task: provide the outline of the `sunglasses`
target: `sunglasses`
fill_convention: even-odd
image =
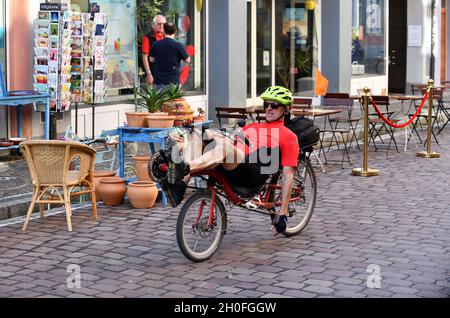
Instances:
[[[265,101],[263,104],[264,110],[268,109],[270,106],[272,110],[276,110],[280,107],[285,106],[281,104],[276,102],[271,102]]]

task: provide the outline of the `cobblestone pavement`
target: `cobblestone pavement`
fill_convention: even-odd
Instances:
[[[440,137],[441,144],[432,148],[442,154],[441,159],[422,159],[414,157],[417,150],[411,145],[407,152],[384,151],[370,152],[370,167],[381,169],[381,176],[372,178],[351,177],[349,167],[327,166],[328,172],[324,174],[317,170],[319,188],[316,209],[308,227],[296,237],[287,238],[282,236],[272,237],[268,217],[235,209],[229,212],[229,229],[218,252],[208,261],[201,263],[191,263],[180,252],[175,239],[176,209],[133,210],[128,204],[114,207],[99,206],[100,222],[91,221],[88,207],[73,212],[74,233],[67,233],[64,214],[50,216],[43,220],[33,220],[25,234],[20,231],[21,223],[0,227],[0,297],[218,297],[222,298],[245,297],[450,297],[450,197],[448,193],[450,161],[450,132],[448,128]],[[70,289],[67,285],[72,263],[81,267],[81,289]],[[355,167],[362,165],[362,154],[352,149],[351,157]],[[381,276],[379,288],[368,288],[374,280],[378,268]],[[336,151],[333,156],[340,157]]]

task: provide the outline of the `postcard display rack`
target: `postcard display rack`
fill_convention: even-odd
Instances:
[[[94,133],[94,105],[105,101],[107,90],[107,82],[105,69],[107,61],[106,43],[107,39],[107,15],[102,13],[80,13],[65,11],[46,11],[40,10],[35,25],[35,44],[34,89],[42,93],[47,93],[51,95],[51,106],[52,112],[69,111],[73,102],[76,108],[76,134],[78,129],[78,104],[82,102],[92,105],[92,128]]]
[[[34,73],[34,90],[43,93],[50,94],[51,98],[50,103],[52,112],[70,111],[71,99],[71,42],[70,13],[67,11],[39,11],[38,18],[35,23]]]
[[[105,101],[107,92],[107,80],[105,71],[107,60],[106,44],[107,38],[107,15],[102,13],[72,13],[72,84],[71,88],[72,98],[72,102],[75,103],[75,132],[78,133],[78,104],[81,102],[92,105],[92,130],[94,135],[95,111],[95,104],[102,103]]]

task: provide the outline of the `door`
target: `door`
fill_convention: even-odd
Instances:
[[[406,62],[407,54],[406,56],[407,48],[407,0],[398,0],[394,1],[389,1],[389,93],[405,93],[406,85]]]
[[[247,5],[247,64],[248,75],[247,82],[247,105],[254,105],[258,103],[258,96],[266,90],[269,86],[273,85],[273,27],[272,22],[273,4],[273,0],[248,0]]]

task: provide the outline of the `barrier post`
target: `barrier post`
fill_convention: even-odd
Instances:
[[[427,158],[438,158],[440,157],[440,153],[432,151],[432,131],[433,127],[432,122],[432,118],[433,98],[433,94],[434,82],[431,78],[428,83],[429,97],[428,114],[427,123],[428,127],[427,132],[427,151],[418,152],[416,157]]]
[[[368,164],[369,158],[368,159],[369,143],[369,113],[370,93],[370,89],[366,87],[364,90],[364,95],[363,97],[364,105],[364,152],[363,156],[364,156],[363,168],[356,168],[352,170],[352,175],[357,176],[367,177],[378,176],[380,171],[376,169],[370,169]]]

